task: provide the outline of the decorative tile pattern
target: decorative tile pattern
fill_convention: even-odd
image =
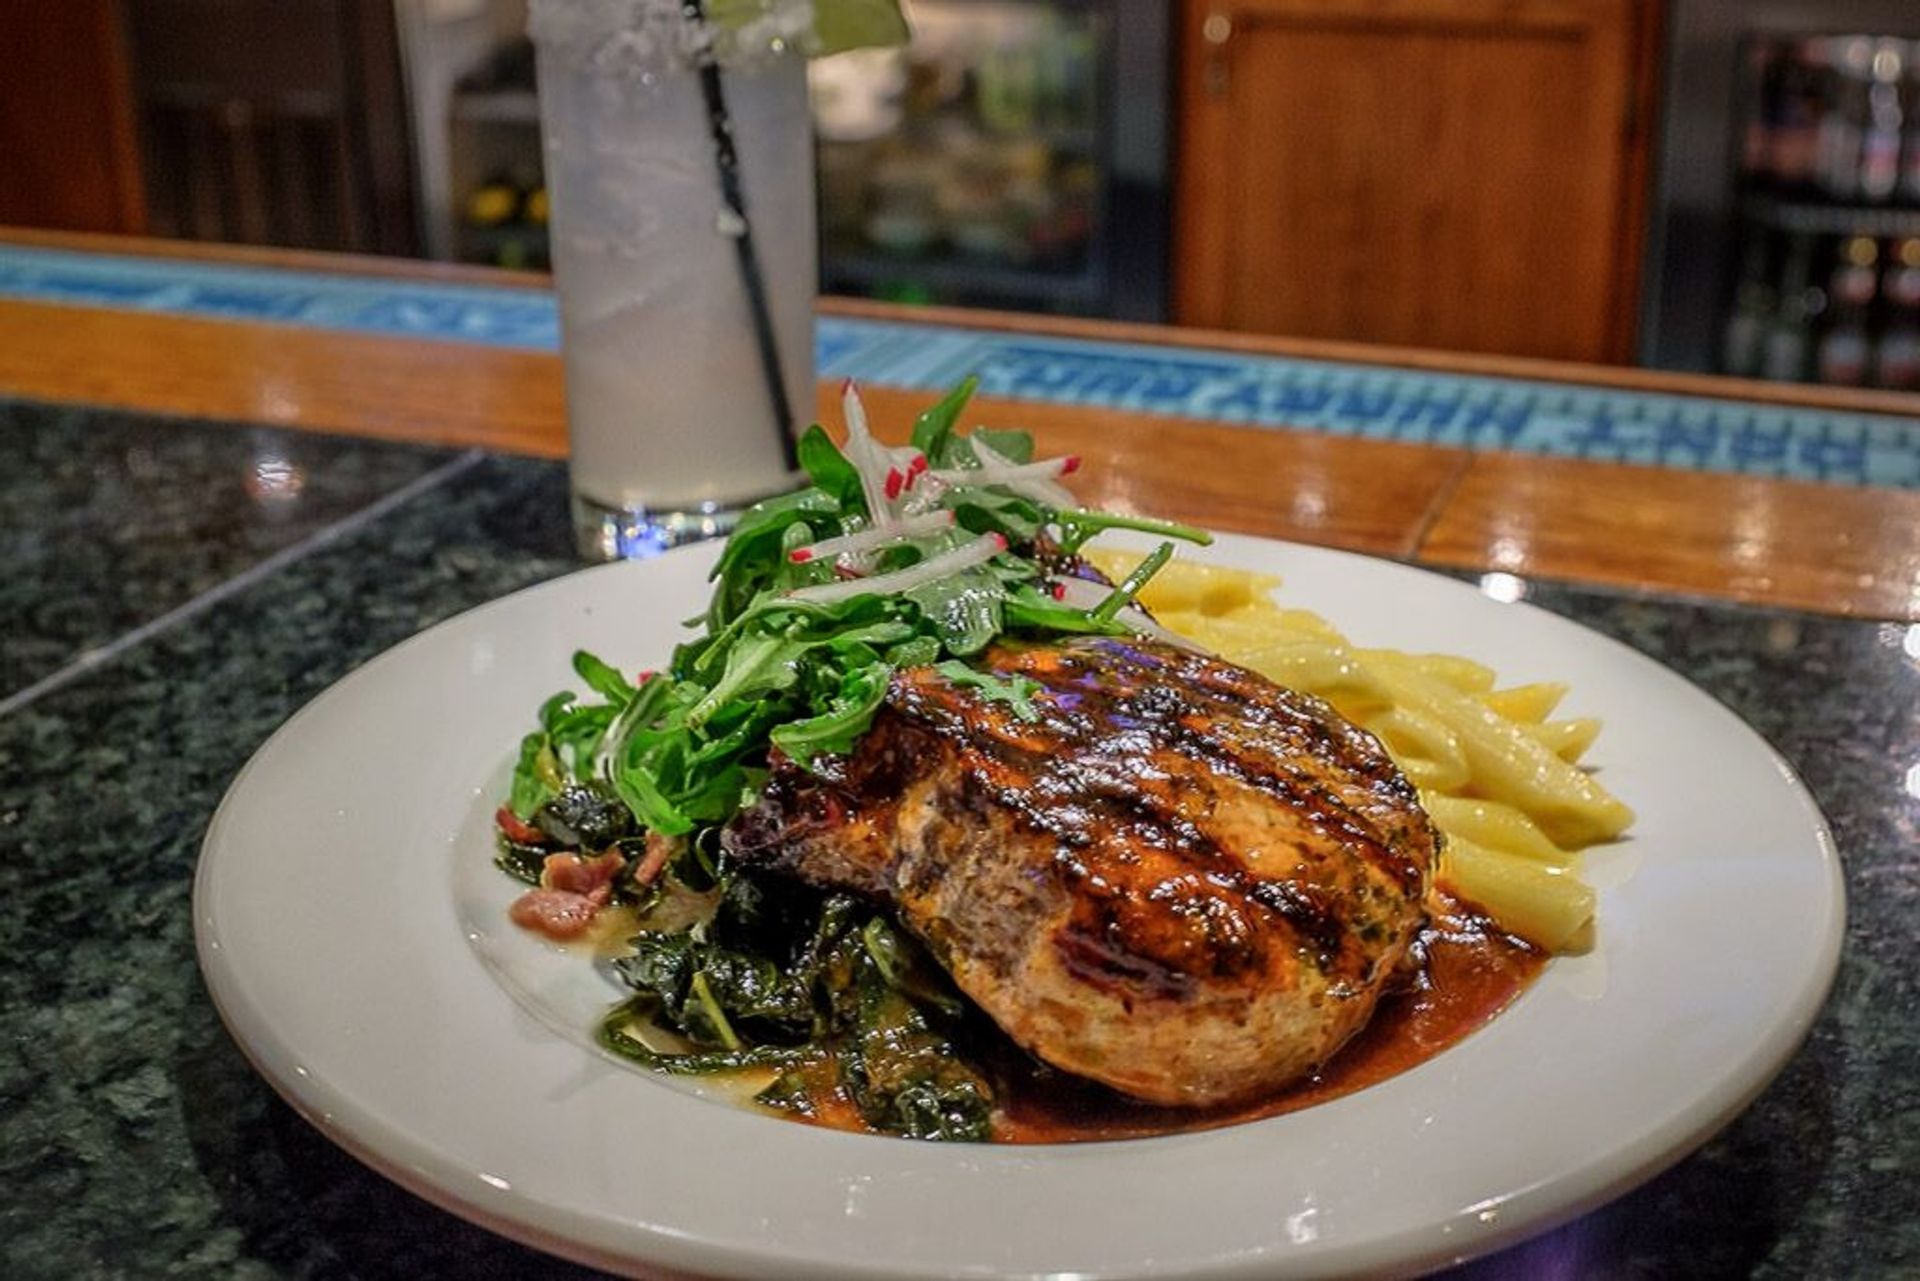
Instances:
[[[992,394],[1203,419],[1267,429],[1308,431],[1856,485],[1920,488],[1920,419],[1758,407],[1740,401],[1601,390],[1546,382],[1414,371],[1342,363],[823,317],[816,328],[816,366],[821,377],[850,377],[913,390],[941,389],[973,371]],[[0,245],[0,296],[549,350],[558,346],[560,328],[550,292],[87,254]]]
[[[0,296],[44,301],[401,336],[428,337],[516,348],[557,349],[560,331],[552,296],[548,291],[319,273],[0,245]]]
[[[821,377],[850,377],[914,389],[940,389],[970,372],[980,374],[983,390],[994,395],[1186,417],[1273,429],[1323,431],[1331,434],[1860,485],[1920,487],[1920,420],[1760,407],[1742,402],[1593,389],[1567,385],[1282,358],[828,319],[821,321]]]

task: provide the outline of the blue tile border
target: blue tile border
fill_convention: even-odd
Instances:
[[[1858,485],[1920,488],[1920,419],[1768,407],[1741,401],[1604,390],[1565,384],[1426,372],[1287,358],[1025,337],[866,322],[857,338],[821,362],[821,373],[913,388],[939,387],[969,370],[980,374],[984,391],[1000,395],[1196,418],[1273,429],[1316,430],[1340,435]]]
[[[826,317],[816,327],[816,362],[822,377],[849,377],[906,389],[941,389],[969,372],[979,373],[986,392],[1049,402],[1175,415],[1266,429],[1283,429],[1845,484],[1920,488],[1920,418],[1766,407],[1734,400],[1603,390],[1564,384],[1264,356]],[[553,297],[542,290],[316,273],[0,245],[0,296],[552,351],[560,332]]]
[[[232,266],[180,260],[101,255],[0,245],[0,295],[24,299],[226,319],[262,321],[333,330],[456,340],[510,348],[556,350],[560,337],[552,294],[545,291]]]

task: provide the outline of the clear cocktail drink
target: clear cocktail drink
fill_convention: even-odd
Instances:
[[[556,282],[559,292],[576,522],[584,552],[605,557],[637,554],[723,529],[741,506],[792,486],[792,415],[811,415],[816,254],[812,154],[804,62],[791,29],[807,7],[776,6],[748,27],[714,33],[689,22],[679,6],[654,0],[535,0],[530,21],[536,40]],[[731,209],[717,155],[714,100],[698,66],[710,38],[734,149],[745,220]],[[765,343],[738,241],[750,233],[764,307]],[[782,384],[789,421],[780,418],[772,380]]]

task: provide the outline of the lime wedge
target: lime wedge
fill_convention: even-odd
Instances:
[[[857,48],[901,45],[907,42],[910,32],[897,0],[813,0],[813,40],[810,56],[823,56]],[[787,7],[794,0],[704,0],[705,18],[724,30],[739,31],[767,15],[771,9]]]
[[[910,32],[897,0],[814,0],[814,28],[816,57],[862,47],[897,46],[907,42]]]

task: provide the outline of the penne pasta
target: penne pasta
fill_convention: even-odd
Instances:
[[[1445,722],[1457,734],[1471,774],[1468,786],[1472,795],[1503,801],[1527,813],[1555,841],[1573,848],[1618,836],[1632,822],[1633,813],[1588,775],[1568,764],[1535,738],[1476,699],[1463,694],[1397,660],[1376,663],[1374,672],[1400,705],[1421,711]]]
[[[1346,645],[1345,637],[1318,615],[1309,611],[1294,609],[1278,609],[1269,617],[1273,626],[1286,633],[1333,645]],[[1261,615],[1261,621],[1268,621],[1269,616]]]
[[[1524,858],[1484,848],[1467,839],[1451,839],[1443,855],[1440,879],[1462,897],[1482,907],[1504,928],[1551,952],[1563,950],[1581,935],[1593,917],[1596,899],[1594,891],[1575,876]]]
[[[1350,650],[1343,647],[1314,643],[1273,645],[1257,649],[1220,649],[1236,662],[1284,686],[1324,698],[1350,719],[1357,719],[1369,712],[1392,707],[1392,697]]]
[[[1557,870],[1571,870],[1577,862],[1577,854],[1557,846],[1521,811],[1498,802],[1427,792],[1422,793],[1422,803],[1438,827],[1452,840],[1463,839],[1485,848],[1530,859]]]
[[[1189,611],[1165,611],[1154,616],[1162,625],[1221,654],[1280,644],[1343,645],[1342,638],[1326,629],[1316,630],[1281,612],[1236,614],[1216,617]]]
[[[1464,692],[1482,694],[1493,689],[1496,677],[1492,669],[1470,659],[1458,656],[1441,654],[1416,654],[1412,655],[1398,655],[1411,663],[1423,672],[1447,683]]]
[[[1321,697],[1376,737],[1421,793],[1422,803],[1445,839],[1438,880],[1447,890],[1485,910],[1501,927],[1551,950],[1580,946],[1591,937],[1595,895],[1575,874],[1579,848],[1619,836],[1634,819],[1630,810],[1576,764],[1599,734],[1600,722],[1588,716],[1550,720],[1568,688],[1550,680],[1497,689],[1494,670],[1465,656],[1353,647],[1326,619],[1308,611],[1282,607],[1271,596],[1279,580],[1215,567],[1175,563],[1152,582],[1140,600],[1171,630],[1282,685]],[[1112,579],[1122,578],[1140,559],[1129,553],[1095,552],[1087,557]]]
[[[1280,583],[1277,578],[1176,559],[1164,567],[1138,594],[1139,603],[1156,615],[1163,612],[1190,611],[1216,616],[1249,606],[1272,603],[1270,593]],[[1142,559],[1136,555],[1089,548],[1084,554],[1086,559],[1113,581],[1118,582]]]
[[[1486,692],[1481,697],[1481,701],[1498,714],[1511,720],[1531,724],[1541,723],[1549,716],[1564,696],[1567,688],[1562,682],[1542,682]]]
[[[1465,785],[1472,775],[1460,738],[1450,727],[1434,717],[1404,705],[1397,705],[1360,720],[1362,726],[1375,735],[1400,767],[1418,787],[1438,792],[1455,790]]]
[[[1526,727],[1529,733],[1557,755],[1570,763],[1577,763],[1597,737],[1602,724],[1597,718],[1583,717],[1543,723]]]

